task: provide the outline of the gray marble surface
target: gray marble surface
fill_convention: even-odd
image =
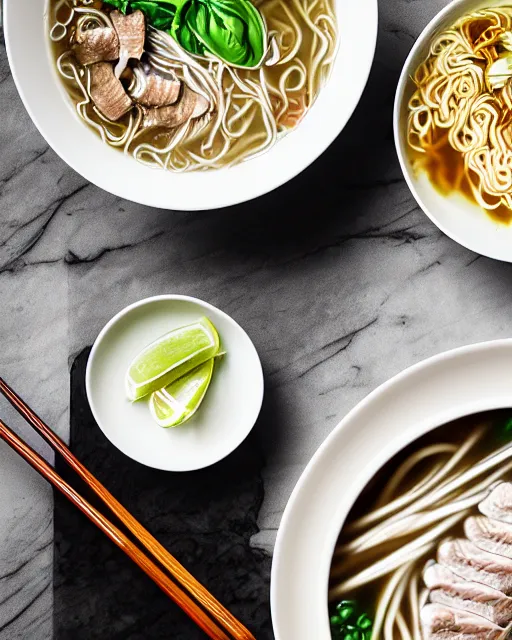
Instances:
[[[223,461],[199,472],[169,473],[149,468],[127,458],[111,444],[97,427],[88,404],[85,388],[85,372],[90,349],[84,349],[74,361],[71,370],[70,427],[70,443],[74,452],[87,467],[154,536],[252,632],[258,640],[273,640],[269,603],[271,558],[267,552],[251,546],[251,538],[258,530],[257,520],[264,495],[262,472],[266,464],[261,444],[265,441],[266,422],[262,419],[241,446]],[[172,640],[204,640],[205,634],[149,580],[135,564],[61,495],[54,496],[54,639],[59,640],[168,640],[172,629]],[[70,470],[62,461],[56,460],[57,471],[73,481]]]
[[[0,54],[0,329],[1,333],[0,372],[61,435],[68,437],[69,367],[77,353],[92,342],[103,325],[118,310],[141,297],[170,291],[198,296],[224,309],[246,328],[260,352],[266,376],[266,399],[258,429],[266,460],[263,503],[253,544],[271,553],[282,512],[296,480],[319,444],[348,410],[375,387],[405,367],[447,348],[512,335],[512,266],[477,257],[444,237],[417,207],[402,178],[392,142],[392,100],[401,65],[421,28],[446,2],[442,0],[381,0],[379,38],[374,66],[366,92],[352,120],[332,148],[303,175],[269,196],[226,211],[191,214],[153,210],[120,200],[86,183],[50,150],[29,119],[16,92],[3,48]],[[0,449],[0,640],[46,640],[52,637],[53,503],[49,487],[2,445]],[[0,402],[0,412],[9,424],[26,433],[18,418]]]

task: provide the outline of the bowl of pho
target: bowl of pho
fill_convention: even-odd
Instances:
[[[277,537],[272,570],[271,595],[272,619],[277,640],[349,640],[371,640],[486,638],[490,640],[506,640],[512,628],[512,339],[472,345],[436,356],[410,368],[375,390],[344,418],[318,450],[301,477],[287,505]]]
[[[418,38],[404,66],[396,95],[394,121],[396,146],[406,180],[420,206],[439,228],[456,241],[477,253],[505,261],[512,261],[512,3],[494,0],[456,0],[439,13]]]
[[[377,26],[377,0],[346,3],[341,0],[108,0],[5,0],[5,32],[7,49],[13,75],[24,104],[39,130],[60,156],[85,178],[114,194],[146,205],[183,210],[209,209],[235,204],[264,194],[295,176],[317,158],[342,130],[361,96],[373,58]]]

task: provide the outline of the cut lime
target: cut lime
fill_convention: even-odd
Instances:
[[[219,352],[220,343],[218,334],[212,323],[206,318],[202,318],[198,322],[173,330],[148,346],[134,359],[129,368],[126,377],[126,392],[129,399],[133,401],[141,398],[170,384],[193,369],[215,356]]]
[[[161,427],[175,427],[181,425],[192,417],[199,407],[206,393],[212,378],[214,363],[214,359],[212,358],[162,389],[154,392],[151,396],[149,405],[152,416]]]

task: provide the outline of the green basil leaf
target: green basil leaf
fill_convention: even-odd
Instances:
[[[180,38],[182,29],[186,26],[191,33],[199,40],[207,50],[226,62],[237,66],[254,67],[261,63],[265,50],[265,24],[259,12],[249,0],[191,0],[184,11],[184,17],[181,25],[176,32],[177,38],[181,45],[186,49],[186,43]]]
[[[167,31],[167,30],[171,29],[176,12],[175,5],[171,3],[161,2],[153,0],[138,0],[136,1],[132,1],[130,5],[133,10],[137,10],[138,9],[142,11],[151,25],[158,29]]]
[[[142,11],[150,24],[156,28],[169,32],[185,50],[192,54],[203,55],[208,51],[229,64],[246,67],[254,67],[260,64],[264,56],[266,45],[266,30],[264,21],[260,13],[249,0],[103,0],[126,14],[127,9]]]
[[[116,8],[123,13],[126,13],[128,7],[130,3],[130,0],[104,0],[105,3],[115,7]]]
[[[205,48],[203,44],[196,38],[195,34],[191,31],[186,23],[178,29],[179,37],[175,37],[179,44],[188,52],[197,55],[201,55],[201,56],[205,54]]]

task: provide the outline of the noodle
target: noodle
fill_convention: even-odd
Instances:
[[[311,106],[328,76],[336,50],[336,19],[329,0],[266,0],[256,3],[267,24],[269,42],[266,63],[255,69],[232,66],[209,54],[204,59],[188,53],[166,32],[148,26],[145,49],[147,62],[158,73],[176,78],[208,101],[210,107],[205,116],[171,129],[149,130],[143,126],[144,111],[137,106],[116,123],[101,115],[91,99],[91,80],[88,68],[81,65],[70,50],[70,39],[92,27],[112,27],[112,21],[99,0],[50,0],[51,15],[49,33],[57,54],[56,67],[69,91],[81,119],[97,132],[105,143],[122,150],[144,164],[181,172],[230,166],[256,157],[264,153],[299,123]]]
[[[355,603],[358,597],[367,598],[370,593],[376,596],[372,638],[386,640],[422,640],[420,612],[429,599],[429,590],[423,588],[422,574],[427,558],[432,558],[438,545],[446,535],[461,531],[463,522],[486,497],[495,484],[512,473],[512,446],[508,444],[498,448],[490,448],[493,423],[486,423],[474,428],[458,442],[442,441],[434,434],[428,443],[421,446],[411,445],[412,451],[402,458],[399,464],[389,463],[393,470],[386,474],[384,482],[378,479],[371,508],[364,507],[362,516],[351,518],[344,528],[333,557],[329,600]],[[479,455],[480,447],[486,447],[487,455]],[[443,86],[437,85],[436,92],[444,91]]]
[[[470,194],[482,208],[490,212],[505,208],[510,218],[512,207],[512,73],[501,78],[494,67],[511,59],[512,7],[503,7],[481,10],[462,17],[452,27],[437,35],[432,42],[428,57],[418,68],[413,78],[416,89],[408,104],[407,140],[414,153],[413,163],[417,169],[428,169],[428,158],[441,157],[443,145],[447,145],[461,157],[461,173],[448,189]],[[439,176],[431,174],[434,184],[439,181]],[[453,167],[446,166],[444,172],[453,171]],[[437,184],[443,190],[447,187],[443,184]],[[450,160],[445,158],[444,162],[450,165]]]

